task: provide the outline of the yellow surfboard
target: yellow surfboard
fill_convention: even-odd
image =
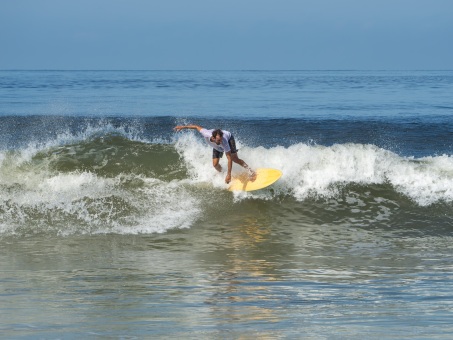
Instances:
[[[231,191],[249,191],[258,190],[266,187],[272,184],[278,180],[282,176],[282,172],[280,170],[268,168],[260,168],[255,171],[256,173],[256,179],[250,178],[249,173],[243,173],[239,175],[233,177],[228,190]]]

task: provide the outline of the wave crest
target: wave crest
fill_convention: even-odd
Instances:
[[[422,158],[402,157],[392,152],[373,145],[359,144],[337,144],[330,147],[298,143],[287,147],[280,146],[269,148],[260,147],[254,148],[240,145],[240,158],[244,159],[250,166],[256,168],[267,167],[280,169],[283,173],[282,178],[272,186],[273,191],[281,194],[293,196],[297,200],[302,201],[307,198],[328,198],[335,197],[347,185],[359,185],[365,188],[371,185],[390,185],[397,194],[403,194],[421,206],[425,206],[441,202],[453,202],[453,158],[448,155],[426,157]],[[214,185],[219,185],[218,179],[214,176],[205,173],[213,173],[210,167],[210,149],[196,141],[192,135],[181,137],[176,146],[191,173],[194,178],[205,180],[211,180]],[[235,165],[233,173],[241,172],[241,168]]]
[[[152,143],[131,138],[117,131],[101,134],[96,133],[85,138],[67,138],[64,143],[49,143],[42,147],[30,147],[0,152],[0,234],[18,234],[55,233],[64,235],[78,233],[151,233],[190,227],[202,216],[211,216],[216,203],[208,198],[221,191],[223,205],[241,204],[242,199],[272,200],[287,196],[297,203],[310,199],[336,200],[340,206],[345,191],[352,190],[350,196],[366,204],[377,187],[385,190],[385,197],[397,203],[401,198],[409,199],[419,206],[453,202],[453,157],[446,155],[420,158],[404,157],[373,145],[355,144],[338,144],[329,147],[299,143],[285,147],[250,147],[237,141],[240,157],[253,167],[270,167],[282,170],[283,177],[268,189],[250,193],[232,194],[226,191],[227,186],[224,182],[225,173],[219,174],[212,167],[212,150],[194,133],[180,134],[173,144]],[[234,165],[233,175],[243,169]]]

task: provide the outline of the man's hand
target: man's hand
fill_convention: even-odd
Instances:
[[[225,178],[225,183],[228,184],[231,182],[231,174],[227,174],[227,176]]]

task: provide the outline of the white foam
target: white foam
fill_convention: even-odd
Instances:
[[[214,168],[212,164],[212,148],[211,148],[199,138],[193,134],[189,133],[183,135],[176,141],[175,146],[176,149],[180,155],[188,170],[192,183],[201,183],[205,182],[210,183],[215,187],[227,189],[227,186],[224,181],[226,174],[226,163],[222,164],[224,169],[223,173],[218,173]]]
[[[142,141],[139,128],[123,127],[115,127],[108,123],[101,122],[88,126],[75,135],[67,131],[43,143],[31,143],[23,149],[12,151],[0,151],[0,213],[0,232],[13,232],[17,229],[30,228],[47,228],[45,219],[49,219],[50,228],[58,228],[59,233],[65,235],[76,233],[146,233],[163,232],[170,229],[190,227],[198,216],[200,209],[198,199],[182,185],[164,182],[151,178],[140,178],[143,184],[143,188],[131,189],[124,185],[125,177],[132,176],[135,181],[137,175],[129,174],[120,175],[114,178],[105,178],[94,173],[81,171],[62,173],[50,170],[49,165],[51,157],[45,158],[37,162],[33,159],[38,153],[58,146],[87,140],[98,135],[100,136],[110,133],[117,133],[131,140]],[[116,207],[108,202],[119,201]],[[124,202],[124,208],[120,205]]]
[[[131,179],[125,175],[121,175],[114,178],[105,178],[89,172],[57,173],[51,173],[47,171],[37,171],[24,174],[18,173],[10,176],[7,184],[3,180],[3,185],[12,189],[0,191],[0,211],[3,211],[0,223],[0,231],[9,232],[16,227],[22,229],[25,224],[30,228],[38,228],[29,232],[40,232],[39,228],[56,229],[59,234],[66,235],[77,233],[114,233],[125,234],[148,233],[161,233],[170,229],[190,227],[198,216],[200,209],[200,202],[184,186],[177,183],[168,183],[150,178],[141,178],[142,187],[132,189],[123,184]],[[57,222],[56,226],[48,226],[46,220],[41,226],[37,219],[49,219],[50,224]],[[136,181],[138,176],[128,175],[133,176]]]
[[[181,185],[177,183],[167,183],[148,179],[146,186],[141,189],[141,193],[144,195],[145,199],[141,199],[139,204],[141,211],[145,212],[141,217],[137,218],[133,226],[115,226],[114,231],[120,233],[134,234],[141,233],[162,233],[172,229],[190,228],[198,217],[201,210],[199,200]]]
[[[219,174],[212,166],[212,149],[195,133],[178,134],[175,147],[188,170],[189,178],[167,182],[154,178],[146,178],[131,174],[122,174],[112,178],[80,171],[66,173],[51,171],[46,162],[51,158],[34,162],[32,156],[41,149],[31,146],[19,151],[0,151],[0,160],[0,232],[14,232],[15,228],[41,228],[45,228],[55,226],[60,234],[87,233],[117,233],[124,234],[147,233],[160,233],[171,229],[191,227],[201,214],[203,203],[191,187],[203,183],[213,188],[226,189],[225,172]],[[272,199],[277,194],[290,195],[301,201],[309,197],[335,198],[344,186],[350,184],[368,185],[373,184],[390,184],[395,190],[422,206],[443,202],[453,202],[453,158],[447,155],[428,157],[418,159],[403,157],[372,145],[344,144],[327,147],[300,143],[287,147],[278,146],[270,148],[245,146],[238,140],[239,156],[253,168],[268,167],[282,170],[283,177],[272,186],[272,190],[265,190],[249,193],[235,193],[233,200],[240,200],[253,197],[261,199]],[[128,180],[142,183],[136,187],[127,186]],[[243,171],[236,163],[233,167],[233,174]],[[220,162],[226,169],[226,156]]]
[[[390,183],[396,191],[407,196],[418,204],[424,206],[442,201],[447,202],[453,202],[453,158],[447,155],[417,159],[400,156],[387,150],[372,145],[354,144],[339,144],[328,147],[300,143],[287,147],[280,146],[269,148],[240,146],[239,156],[253,168],[267,167],[280,169],[283,173],[282,178],[272,186],[274,192],[291,195],[301,201],[309,197],[320,197],[327,198],[336,196],[341,188],[349,184],[369,185]],[[181,136],[175,144],[176,148],[189,169],[193,180],[210,182],[214,187],[225,187],[222,176],[218,176],[213,168],[211,159],[212,149],[206,145],[194,134],[189,133]],[[253,196],[260,198],[270,197],[270,192],[261,191],[257,192],[236,194],[237,199]],[[244,170],[237,165],[233,165],[233,174]],[[221,163],[225,169],[226,163],[225,156]]]
[[[453,157],[444,155],[435,157],[427,157],[416,160],[411,160],[407,159],[397,162],[391,167],[387,173],[387,177],[392,184],[397,190],[415,201],[422,206],[430,205],[439,201],[449,202],[453,202]]]

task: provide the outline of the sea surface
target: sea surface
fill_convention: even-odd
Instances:
[[[453,71],[0,71],[0,337],[7,339],[109,338],[130,339],[452,339],[453,327]],[[268,167],[282,170],[282,179],[266,189],[248,193],[228,192],[224,173],[217,173],[212,166],[212,151],[195,130],[173,131],[174,125],[193,124],[232,131],[241,157],[253,168]],[[243,171],[235,164],[233,174]]]

